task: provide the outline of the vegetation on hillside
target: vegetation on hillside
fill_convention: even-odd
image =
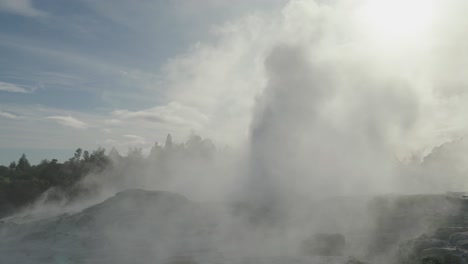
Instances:
[[[121,156],[114,148],[106,154],[105,148],[99,148],[91,152],[78,148],[71,158],[61,164],[56,158],[51,160],[45,159],[36,165],[31,165],[24,153],[18,160],[11,162],[8,166],[0,165],[0,217],[6,216],[23,207],[32,203],[47,191],[53,189],[47,196],[47,200],[57,200],[65,198],[71,201],[88,194],[94,186],[90,184],[80,184],[90,174],[93,178],[93,183],[106,181],[121,182],[130,174],[148,172],[162,176],[171,174],[171,164],[182,164],[187,157],[205,159],[211,157],[215,148],[210,139],[203,139],[193,133],[185,143],[177,144],[173,143],[169,134],[163,147],[156,143],[147,157],[143,156],[141,148],[130,149],[127,156]],[[137,182],[138,175],[132,175]]]

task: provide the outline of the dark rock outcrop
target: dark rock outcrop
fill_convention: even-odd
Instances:
[[[198,204],[191,201],[180,195],[168,192],[160,191],[126,190],[100,203],[74,214],[66,214],[47,219],[16,224],[14,218],[0,224],[0,263],[7,263],[37,264],[44,263],[157,263],[157,259],[183,254],[183,252],[201,250],[209,244],[213,224],[212,217]]]
[[[440,228],[434,229],[428,229],[429,233],[426,235],[422,235],[415,239],[410,239],[400,244],[398,252],[399,259],[399,263],[406,264],[464,264],[468,263],[468,224],[467,220],[468,210],[468,201],[462,196],[458,197],[448,197],[452,203],[457,205],[450,214],[446,214],[442,221],[437,222]]]

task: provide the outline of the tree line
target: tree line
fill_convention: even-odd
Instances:
[[[145,171],[152,170],[156,174],[171,174],[171,164],[181,163],[188,158],[192,159],[197,158],[206,160],[212,156],[215,149],[214,144],[208,139],[202,139],[199,135],[191,134],[186,142],[178,144],[172,142],[172,136],[168,134],[164,146],[160,145],[156,142],[147,156],[143,155],[141,147],[130,149],[127,155],[123,156],[113,147],[107,154],[105,148],[99,148],[91,152],[78,148],[68,160],[61,163],[56,159],[45,159],[36,165],[30,165],[26,154],[22,154],[18,161],[11,162],[8,166],[0,165],[0,218],[8,215],[23,207],[28,206],[47,191],[53,189],[47,196],[48,200],[57,200],[65,198],[71,200],[88,195],[93,186],[80,184],[85,177],[92,175],[96,183],[101,178],[100,184],[110,180],[117,182],[138,171]]]
[[[13,161],[7,166],[0,165],[0,217],[10,214],[17,209],[29,204],[50,188],[57,188],[71,196],[76,195],[76,191],[75,184],[81,180],[86,175],[91,172],[98,172],[104,170],[111,160],[105,155],[105,149],[101,148],[95,150],[90,153],[79,148],[69,160],[61,163],[56,159],[49,160],[45,159],[36,165],[31,165],[28,160],[26,154],[22,154],[17,162]]]

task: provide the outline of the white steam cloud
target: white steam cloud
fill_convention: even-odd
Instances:
[[[374,195],[393,193],[411,193],[457,191],[466,187],[466,136],[467,85],[463,70],[468,61],[463,49],[468,40],[460,26],[468,23],[465,13],[468,4],[458,0],[447,1],[428,33],[416,42],[411,42],[413,38],[383,43],[374,30],[367,32],[356,19],[359,9],[369,1],[333,1],[327,4],[321,1],[297,0],[289,2],[279,13],[266,13],[251,15],[214,29],[216,40],[211,44],[197,44],[188,53],[172,60],[164,70],[168,104],[140,111],[117,110],[106,125],[117,125],[123,120],[144,120],[173,127],[195,128],[199,134],[232,147],[215,150],[213,143],[194,134],[184,143],[174,143],[169,135],[164,146],[156,142],[146,159],[140,149],[131,149],[125,159],[114,150],[110,155],[114,165],[100,175],[91,173],[81,184],[102,187],[102,197],[130,188],[159,189],[180,193],[209,208],[208,212],[192,214],[198,216],[213,216],[216,223],[206,229],[213,230],[203,243],[220,251],[223,257],[259,255],[268,256],[297,254],[300,242],[313,233],[324,232],[343,233],[355,245],[348,252],[364,255],[365,248],[371,244],[373,232],[371,222],[381,217],[366,213],[365,202]],[[142,247],[138,242],[139,237],[125,240],[129,232],[118,232],[119,221],[110,229],[106,243],[114,259],[118,260],[120,255],[115,249],[124,249],[133,257],[139,256],[140,249],[148,250],[150,261],[156,251],[147,246],[152,237],[142,234],[154,227],[150,219],[158,217],[159,210],[171,210],[161,205],[138,220],[136,229],[145,239]],[[143,191],[134,191],[107,200],[110,209],[101,204],[83,213],[101,212],[100,221],[112,221],[112,208],[134,210],[118,203],[121,199],[133,205],[133,195],[146,202],[150,200]],[[47,117],[66,126],[85,129],[88,124],[68,116]],[[168,228],[167,238],[170,242],[157,250],[169,252],[181,246],[177,243],[179,231]],[[151,138],[136,132],[120,136],[126,141],[143,144]],[[164,223],[176,222],[185,225],[186,211],[174,218],[164,218]],[[424,231],[422,226],[409,226],[406,235]],[[196,243],[187,238],[186,248],[192,248]],[[114,139],[108,139],[108,143],[119,143]],[[174,201],[185,201],[177,196]],[[438,204],[450,203],[444,200]]]

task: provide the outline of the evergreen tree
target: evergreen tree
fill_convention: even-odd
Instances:
[[[166,150],[169,150],[173,148],[173,145],[172,138],[171,134],[168,134],[166,138],[165,147]]]
[[[83,154],[83,160],[86,162],[88,162],[90,158],[90,155],[88,151],[86,149]]]
[[[79,147],[75,152],[74,156],[74,160],[77,162],[81,159],[82,151],[81,147],[80,149]]]
[[[31,166],[28,160],[27,159],[25,154],[23,153],[20,159],[19,160],[17,165],[16,168],[21,171],[24,171],[30,168]]]

